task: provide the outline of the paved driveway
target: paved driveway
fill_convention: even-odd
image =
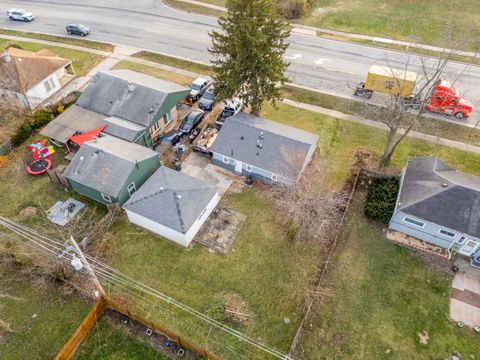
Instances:
[[[452,289],[450,309],[450,316],[455,321],[461,321],[466,325],[471,327],[476,326],[480,326],[480,269],[473,268],[466,259],[460,258],[454,262],[460,269],[455,275],[452,284]]]

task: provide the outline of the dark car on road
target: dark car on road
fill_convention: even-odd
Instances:
[[[6,14],[10,20],[15,21],[24,21],[29,22],[35,19],[35,15],[33,13],[20,9],[11,9],[6,12]]]
[[[203,95],[200,99],[198,103],[198,107],[206,111],[211,111],[213,108],[215,100],[215,94],[213,85],[208,88],[208,89]]]
[[[189,134],[194,129],[201,123],[203,119],[205,114],[203,110],[199,109],[195,109],[186,116],[183,120],[178,130],[184,134]]]
[[[68,34],[72,35],[76,35],[85,36],[89,34],[90,33],[90,29],[87,27],[83,25],[79,24],[69,24],[66,26],[66,30]]]

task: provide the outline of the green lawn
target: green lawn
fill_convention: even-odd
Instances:
[[[10,325],[12,332],[5,332],[0,325],[0,359],[5,360],[29,359],[36,360],[53,359],[56,354],[81,322],[89,310],[89,304],[84,304],[71,295],[61,295],[56,287],[46,283],[41,283],[36,278],[37,284],[35,284],[20,274],[4,271],[0,266],[0,320]],[[21,268],[15,271],[21,272]]]
[[[414,1],[392,0],[387,1],[381,0],[315,0],[312,6],[312,10],[310,15],[300,21],[304,24],[343,31],[424,43],[428,44],[445,45],[444,40],[445,34],[451,26],[453,35],[463,41],[463,48],[474,50],[479,48],[476,40],[480,34],[479,19],[477,15],[480,11],[480,2],[473,0],[461,0],[457,1],[443,0],[439,1],[433,0]]]
[[[197,63],[188,60],[184,60],[169,56],[150,52],[146,51],[142,51],[132,55],[135,57],[151,61],[190,71],[203,74],[211,75],[212,71],[210,66]]]
[[[197,13],[209,16],[218,17],[226,14],[224,11],[213,9],[200,5],[193,4],[184,2],[179,0],[163,0],[166,4],[172,7],[183,11]],[[206,0],[201,2],[207,2]]]
[[[73,59],[73,67],[77,76],[84,76],[94,67],[103,60],[102,56],[94,54],[76,50],[54,46],[45,45],[36,43],[32,43],[20,41],[12,41],[0,38],[0,50],[1,50],[14,45],[22,49],[32,51],[38,51],[43,49],[47,49],[61,57],[69,59]]]
[[[164,360],[173,359],[174,357],[155,350],[147,340],[138,338],[128,332],[125,326],[113,322],[110,318],[103,316],[98,322],[78,349],[73,359],[77,360],[143,360],[153,359]]]
[[[459,329],[449,319],[449,304],[451,276],[438,273],[422,260],[403,248],[385,240],[381,230],[370,224],[363,215],[363,204],[362,195],[358,194],[355,198],[350,209],[348,219],[341,232],[339,243],[324,281],[320,294],[321,300],[316,302],[298,347],[297,356],[306,359],[426,359],[449,359],[454,352],[459,352],[462,359],[476,359],[480,350],[480,337],[469,328]],[[426,331],[429,338],[427,344],[420,344],[418,333]]]
[[[70,44],[98,50],[109,51],[109,52],[113,51],[114,47],[112,44],[105,43],[93,41],[77,38],[57,36],[50,35],[37,33],[28,32],[20,31],[5,29],[0,29],[0,34],[38,39],[43,40],[55,42],[64,43]]]

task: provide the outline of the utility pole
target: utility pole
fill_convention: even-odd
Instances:
[[[87,270],[95,286],[102,296],[102,297],[106,299],[107,297],[106,293],[92,269],[89,264],[84,255],[82,251],[74,239],[71,235],[70,240],[70,241],[75,249],[80,259]]]

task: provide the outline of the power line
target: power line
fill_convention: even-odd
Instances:
[[[137,302],[140,302],[147,306],[150,304],[146,297],[148,295],[176,308],[196,318],[227,335],[231,336],[233,340],[249,345],[274,357],[285,360],[290,359],[290,357],[260,342],[245,335],[239,331],[228,326],[200,312],[149,286],[137,281],[114,268],[85,253],[85,258],[89,262],[94,274],[115,287],[117,291],[122,293]],[[75,256],[74,252],[66,250],[66,244],[41,234],[34,230],[4,217],[0,217],[0,225],[1,225],[25,239],[38,248],[47,253],[49,258],[57,262],[64,264],[68,263],[68,256],[72,261]],[[231,349],[226,349],[238,355],[238,353]],[[63,258],[59,258],[58,254],[63,254]],[[224,342],[221,346],[227,348]],[[251,352],[243,348],[244,351]]]

